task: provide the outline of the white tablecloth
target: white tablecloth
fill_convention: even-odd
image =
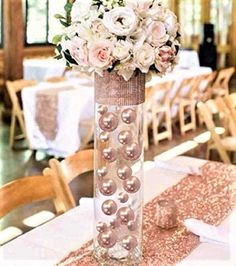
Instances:
[[[0,249],[0,265],[9,266],[24,266],[51,266],[66,256],[72,251],[77,249],[92,238],[93,234],[93,211],[91,199],[82,199],[80,206],[51,221],[8,243]],[[202,165],[207,161],[181,156],[168,161],[169,169],[154,167],[145,171],[144,182],[144,203],[146,203],[171,186],[179,182],[186,174],[174,170],[176,165],[189,165],[197,167]],[[232,245],[230,250],[224,246],[214,244],[202,243],[186,258],[178,265],[199,266],[210,266],[214,265],[227,266],[236,266],[236,261],[235,252],[236,248]],[[236,210],[229,217],[221,226],[226,227],[230,225],[235,227],[236,215]],[[233,234],[236,230],[232,230],[232,239],[231,244],[233,244],[233,239],[236,239],[236,235]],[[171,171],[170,166],[173,166]]]
[[[179,59],[178,66],[184,68],[199,67],[200,65],[198,53],[194,50],[180,50],[179,53]]]
[[[45,150],[48,154],[58,156],[64,157],[74,153],[78,150],[81,144],[81,137],[79,125],[80,121],[93,118],[94,114],[93,106],[94,104],[94,91],[93,87],[90,87],[79,85],[75,82],[71,82],[52,83],[41,83],[36,86],[24,88],[22,94],[23,107],[27,134],[31,148],[37,150]],[[41,132],[35,120],[36,96],[37,91],[45,89],[53,89],[66,87],[71,85],[75,89],[60,91],[58,94],[57,119],[58,129],[56,137],[54,140],[48,140]]]
[[[58,76],[62,76],[65,70],[65,62],[58,60],[48,58],[50,59],[25,59],[23,63],[24,71],[24,79],[29,80],[35,80],[39,82],[44,81],[48,78]]]

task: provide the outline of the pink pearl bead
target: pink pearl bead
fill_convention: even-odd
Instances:
[[[135,221],[129,221],[127,225],[128,229],[131,231],[133,231],[137,229],[137,222]]]
[[[109,139],[109,133],[107,132],[101,132],[99,136],[100,141],[103,142],[107,142]]]
[[[119,219],[115,218],[113,218],[110,222],[110,227],[113,229],[118,228],[120,226],[121,222]]]
[[[113,247],[116,243],[117,241],[117,237],[115,233],[111,230],[107,230],[106,232],[103,232],[99,234],[97,240],[98,238],[98,242],[101,247],[105,248],[109,248]]]
[[[101,167],[103,168],[99,168],[97,171],[97,175],[101,178],[107,175],[108,172],[106,167]]]
[[[120,219],[122,224],[127,224],[129,221],[134,220],[135,215],[133,210],[131,208],[127,207],[123,207],[119,209],[117,213],[117,218],[119,218]]]
[[[105,232],[107,229],[107,225],[105,223],[101,222],[99,222],[96,227],[97,231],[101,233],[101,232]]]
[[[117,209],[117,204],[112,200],[106,200],[102,205],[102,209],[104,213],[104,214],[108,215],[112,215],[116,213]]]
[[[130,177],[131,177],[132,173],[132,169],[127,165],[124,165],[120,167],[117,169],[117,174],[120,179],[124,180]]]
[[[136,113],[133,109],[129,108],[128,108],[124,110],[121,115],[122,121],[127,124],[129,124],[133,123],[136,119]]]
[[[141,185],[140,180],[136,177],[132,176],[134,177],[131,177],[127,179],[123,182],[123,184],[125,191],[127,191],[129,193],[135,193],[140,189]]]
[[[132,236],[126,236],[122,241],[122,245],[125,249],[130,251],[131,250],[132,250],[136,247],[138,243],[136,237]]]
[[[139,144],[135,143],[131,143],[133,144],[129,144],[123,147],[122,152],[123,157],[127,160],[131,161],[135,161],[135,160],[139,159],[139,156],[140,158],[142,152]]]
[[[99,105],[97,110],[99,114],[103,115],[104,114],[108,111],[108,107],[103,105]]]
[[[100,117],[99,121],[99,125],[102,130],[107,132],[111,132],[115,130],[117,128],[118,124],[118,119],[116,115],[110,112],[106,113]]]
[[[120,192],[118,196],[118,200],[122,203],[126,203],[127,202],[129,198],[128,194],[124,193],[125,192]]]
[[[121,144],[126,145],[124,144],[129,144],[132,140],[132,135],[131,131],[130,131],[124,130],[126,131],[121,131],[118,136],[118,139]]]
[[[117,187],[115,181],[111,179],[105,179],[101,182],[100,187],[100,191],[103,195],[108,196],[109,196],[113,195],[116,191]]]
[[[115,161],[117,157],[117,154],[115,149],[111,148],[105,148],[103,151],[103,157],[107,162],[111,163]]]

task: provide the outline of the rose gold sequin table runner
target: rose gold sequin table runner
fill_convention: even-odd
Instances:
[[[69,86],[68,87],[58,88],[53,88],[41,90],[37,92],[36,97],[36,105],[35,120],[41,132],[46,138],[46,139],[53,140],[55,139],[57,134],[58,128],[57,118],[58,108],[58,94],[63,91],[74,89],[73,87]]]
[[[143,261],[140,266],[161,266],[174,265],[190,254],[200,243],[199,237],[187,231],[182,222],[187,218],[195,218],[200,219],[212,225],[219,225],[231,212],[236,204],[236,167],[232,165],[228,165],[214,162],[208,162],[202,168],[202,175],[189,175],[185,177],[176,185],[171,187],[148,203],[144,206],[143,219]],[[178,217],[179,225],[177,228],[169,230],[160,229],[155,224],[155,215],[157,202],[162,199],[167,200],[174,200],[178,208]],[[62,266],[88,266],[99,265],[92,255],[92,240],[78,250],[69,254],[67,258],[63,259],[58,265]]]

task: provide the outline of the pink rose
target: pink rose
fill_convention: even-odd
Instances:
[[[106,68],[110,65],[113,59],[112,54],[113,47],[111,43],[112,42],[110,42],[106,40],[100,40],[96,42],[95,42],[90,46],[89,51],[89,61],[92,66],[96,68],[102,68],[100,69]]]
[[[159,21],[154,21],[148,26],[147,33],[148,37],[148,41],[149,43],[158,47],[159,47],[163,45],[167,42],[168,38],[168,34],[167,36],[166,29],[164,23],[163,23]]]
[[[175,55],[176,51],[174,47],[164,46],[158,49],[157,50],[156,56],[155,63],[156,68],[161,72],[164,72],[170,68],[173,64],[173,60],[175,59]]]

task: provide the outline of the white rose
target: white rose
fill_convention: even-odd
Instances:
[[[139,49],[135,52],[134,56],[134,60],[137,67],[138,68],[144,73],[148,73],[149,69],[152,64],[154,64],[155,58],[155,51],[153,47],[149,44],[148,43],[144,43],[144,45]]]
[[[164,18],[164,23],[167,30],[167,33],[173,36],[176,36],[176,34],[178,30],[179,25],[177,21],[177,18],[174,13],[169,10],[168,11],[167,9],[166,14]]]
[[[71,10],[71,15],[72,21],[77,21],[81,19],[82,19],[87,16],[91,8],[93,1],[91,0],[85,0],[87,1],[81,0],[77,0],[73,3],[72,12]]]
[[[62,46],[64,51],[69,50],[70,55],[76,62],[79,66],[86,67],[88,66],[88,52],[87,45],[85,41],[76,36],[70,40],[66,40],[66,41],[62,43]]]
[[[134,72],[136,68],[136,66],[134,62],[132,61],[134,60],[130,60],[124,64],[120,64],[114,69],[117,70],[119,75],[120,75],[125,79],[123,80],[128,81],[130,79]]]
[[[153,45],[158,47],[164,45],[167,41],[169,37],[166,32],[165,24],[159,21],[153,21],[153,23],[152,21],[148,27],[147,32],[148,37],[147,39],[149,43]]]
[[[165,14],[166,8],[161,5],[160,6],[160,1],[154,1],[152,5],[152,8],[151,8],[147,11],[148,15],[149,16],[156,20],[161,20],[161,18],[163,18]]]
[[[127,61],[130,57],[130,52],[133,46],[130,42],[121,40],[121,41],[116,42],[114,47],[113,54],[114,57],[119,60],[122,60],[123,62]]]
[[[143,12],[148,11],[153,1],[154,0],[126,0],[125,3],[125,5],[137,10],[139,12]]]
[[[78,28],[78,24],[76,23],[72,24],[71,26],[67,27],[64,28],[64,33],[67,37],[72,38],[76,35]]]
[[[118,36],[126,36],[130,34],[136,29],[137,25],[137,18],[134,12],[131,8],[127,7],[117,7],[119,8],[115,8],[108,12],[104,13],[103,22],[105,26],[110,32],[115,34]]]
[[[147,37],[147,35],[145,31],[140,27],[133,33],[131,33],[133,34],[126,39],[128,40],[134,45],[134,49],[138,49],[142,46],[145,41]]]

